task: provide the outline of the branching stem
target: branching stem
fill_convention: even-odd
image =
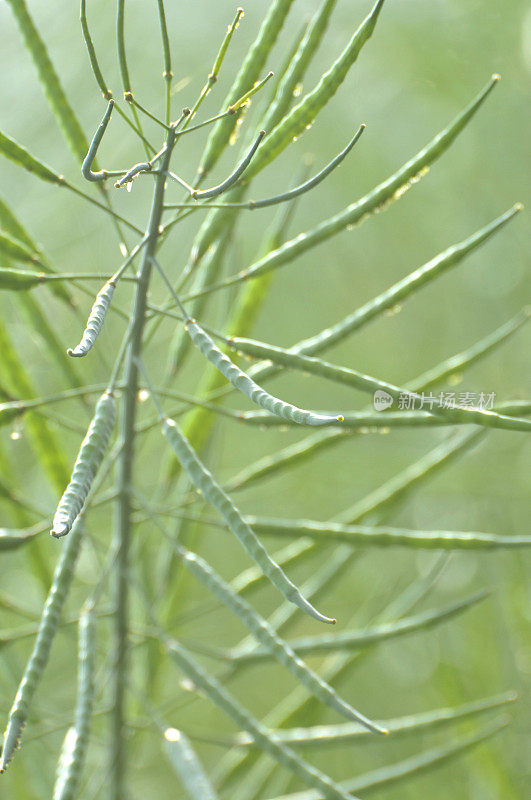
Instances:
[[[120,435],[121,450],[117,470],[117,511],[115,533],[117,557],[115,583],[115,646],[113,670],[113,704],[111,745],[111,797],[115,800],[124,800],[126,796],[125,777],[127,773],[125,747],[125,691],[128,649],[128,584],[131,514],[131,502],[130,493],[133,466],[136,410],[138,383],[137,360],[141,352],[148,293],[152,268],[152,259],[155,254],[160,233],[160,225],[163,209],[166,176],[175,140],[175,132],[172,126],[168,132],[165,150],[161,160],[161,170],[156,179],[149,222],[145,236],[146,242],[138,275],[130,324],[129,342],[125,356],[123,400]]]

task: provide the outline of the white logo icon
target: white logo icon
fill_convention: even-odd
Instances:
[[[377,411],[382,411],[390,407],[393,403],[393,398],[390,394],[383,390],[377,390],[374,394],[373,401],[374,409]]]

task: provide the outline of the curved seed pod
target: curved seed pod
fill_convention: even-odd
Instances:
[[[79,453],[73,469],[70,481],[58,505],[53,521],[51,534],[56,537],[62,537],[69,533],[84,504],[94,478],[98,470],[108,445],[115,419],[115,402],[111,393],[105,392],[99,399],[96,405],[95,412],[86,435],[81,445]]]
[[[165,644],[168,654],[190,680],[200,689],[239,726],[250,733],[255,744],[275,760],[317,791],[317,798],[322,796],[329,800],[355,800],[352,795],[338,787],[329,777],[303,760],[285,744],[279,745],[271,734],[236,701],[215,677],[206,672],[200,664],[177,641],[167,641]]]
[[[115,283],[111,278],[103,287],[97,295],[87,322],[86,327],[81,340],[74,349],[70,348],[67,350],[67,354],[72,357],[83,357],[91,350],[102,327],[116,287]]]
[[[263,199],[244,202],[227,203],[224,207],[229,208],[244,208],[250,210],[259,209],[286,202],[296,198],[314,188],[326,178],[335,168],[339,166],[357,142],[365,129],[366,125],[362,123],[354,136],[343,150],[316,175],[302,184],[286,192]],[[234,181],[232,176],[225,183],[207,192],[195,192],[191,195],[195,200],[214,196],[226,190]],[[193,204],[178,204],[174,206],[170,205],[165,207],[193,207]],[[216,207],[216,205],[205,204],[203,208]],[[240,164],[238,178],[243,171]],[[247,163],[251,160],[248,154]]]
[[[247,154],[233,172],[220,184],[210,189],[192,192],[193,199],[197,200],[213,198],[228,190],[237,181],[247,168],[266,133],[265,130],[261,130],[252,145]]]
[[[19,290],[23,291],[34,287],[45,281],[46,277],[43,273],[35,273],[8,268],[0,268],[0,290],[4,289],[11,290]]]
[[[237,595],[231,587],[198,555],[179,547],[179,553],[186,567],[232,611],[240,618],[259,642],[283,665],[318,699],[344,716],[359,723],[369,730],[380,733],[386,733],[383,729],[358,712],[341,698],[333,689],[301,660],[265,619],[258,614],[247,602]]]
[[[52,584],[43,610],[39,628],[32,652],[27,664],[8,718],[0,761],[0,773],[4,772],[20,742],[21,734],[26,721],[30,705],[49,658],[50,649],[58,626],[61,611],[70,588],[82,538],[82,525],[78,523],[73,528],[72,533],[62,549],[61,556],[55,571]]]
[[[210,336],[193,320],[187,320],[186,329],[194,344],[217,369],[238,389],[258,405],[276,415],[297,423],[303,425],[317,426],[336,421],[342,421],[342,417],[316,414],[314,412],[302,409],[287,403],[271,395],[258,385],[245,373],[236,366],[214,343]]]
[[[272,559],[233,503],[199,459],[188,441],[173,420],[165,418],[162,422],[162,432],[182,465],[195,485],[220,514],[246,550],[275,587],[290,601],[319,621],[335,624],[335,620],[322,615],[303,597],[298,589]]]
[[[94,635],[95,621],[92,607],[83,611],[79,620],[78,647],[79,660],[78,665],[78,675],[77,698],[74,724],[66,734],[57,769],[57,774],[53,792],[53,800],[74,800],[77,796],[77,790],[87,748],[94,696],[95,642]]]
[[[296,354],[292,351],[246,339],[237,339],[233,338],[227,340],[230,346],[243,352],[292,368],[315,374],[330,380],[346,384],[362,391],[373,393],[379,390],[383,390],[400,403],[400,398],[409,397],[413,406],[421,408],[426,399],[419,393],[405,389],[345,367],[336,366],[318,358]],[[466,424],[472,423],[488,427],[493,427],[519,431],[527,431],[531,429],[531,421],[523,418],[510,416],[511,407],[507,407],[508,415],[480,408],[463,406],[447,407],[431,403],[429,413],[457,423]],[[516,408],[517,414],[521,406],[517,404]]]
[[[257,201],[251,200],[246,205],[251,210],[262,208],[292,200],[314,188],[326,178],[335,168],[341,164],[344,159],[349,153],[357,142],[365,129],[366,125],[362,124],[359,128],[354,136],[343,150],[316,175],[302,184],[284,193]]]
[[[129,183],[139,174],[143,172],[150,172],[152,169],[152,165],[148,162],[142,162],[135,165],[127,172],[120,178],[115,182],[114,187],[119,188]]]
[[[360,200],[352,204],[333,217],[320,223],[316,228],[296,237],[265,257],[247,270],[248,274],[256,274],[292,260],[306,250],[324,241],[348,227],[361,221],[365,215],[383,207],[386,203],[399,198],[404,192],[450,145],[467,124],[485,100],[499,80],[499,75],[493,75],[488,84],[447,128],[440,133],[424,148],[393,175]]]
[[[114,100],[111,98],[104,116],[92,140],[85,158],[83,161],[81,170],[84,178],[91,182],[99,182],[103,180],[107,177],[107,173],[103,170],[96,172],[92,172],[92,165],[96,157],[97,151],[109,122],[114,105]]]

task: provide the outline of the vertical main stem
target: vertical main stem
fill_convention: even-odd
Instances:
[[[147,298],[152,268],[152,259],[156,252],[162,214],[166,177],[175,141],[175,131],[172,126],[168,132],[165,148],[156,180],[143,255],[138,274],[129,329],[129,342],[125,356],[123,405],[120,428],[121,449],[117,472],[117,507],[115,536],[117,557],[116,562],[115,607],[115,642],[114,646],[111,748],[111,800],[126,800],[125,784],[126,768],[125,739],[125,714],[124,710],[128,660],[128,582],[131,517],[130,489],[132,478],[134,451],[134,434],[138,386],[137,358],[141,355]]]

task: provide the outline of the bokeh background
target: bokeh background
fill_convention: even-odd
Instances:
[[[313,126],[256,180],[255,197],[283,190],[308,152],[319,167],[341,149],[361,122],[368,123],[363,139],[340,169],[299,205],[290,231],[294,235],[346,206],[396,169],[450,121],[496,71],[503,79],[473,122],[423,180],[385,212],[307,254],[277,275],[254,334],[284,347],[338,320],[452,243],[459,241],[520,200],[529,206],[529,98],[531,62],[531,13],[525,1],[469,0],[387,0],[374,35],[344,85]],[[346,697],[375,717],[392,717],[513,689],[520,695],[509,729],[468,757],[384,793],[380,796],[525,800],[529,785],[531,649],[530,558],[525,554],[454,554],[426,606],[444,605],[482,586],[493,590],[489,600],[465,616],[428,634],[408,637],[373,651],[341,688]],[[529,299],[529,214],[525,211],[504,231],[455,269],[335,349],[332,360],[401,384],[509,320]],[[529,533],[531,449],[524,434],[493,430],[480,445],[429,482],[390,517],[394,525],[503,533]],[[246,512],[327,519],[361,498],[449,435],[443,430],[360,435],[239,497]],[[40,183],[2,159],[0,187],[17,214],[61,270],[111,272],[120,261],[113,229],[101,213],[59,189]],[[80,186],[78,166],[63,142],[7,5],[0,5],[0,127]],[[67,626],[60,634],[36,704],[25,747],[0,785],[0,797],[47,797],[63,732],[31,737],[68,719],[74,691],[75,629]],[[194,0],[186,4],[166,3],[174,62],[174,109],[194,103],[235,6],[227,0]],[[341,625],[363,625],[397,593],[434,564],[434,553],[369,551],[326,600]],[[105,107],[89,67],[80,32],[77,4],[31,0],[28,4],[84,129],[90,137]],[[147,0],[128,0],[127,34],[133,86],[140,101],[162,113],[163,87],[156,4]],[[460,391],[495,392],[498,400],[529,398],[529,331],[525,329],[458,379]],[[247,463],[302,436],[294,431],[246,429],[228,421],[217,426],[208,454],[209,463],[223,480]],[[344,777],[399,760],[438,739],[429,738],[323,750],[314,760],[336,776]],[[0,311],[41,394],[66,388],[36,331],[30,331],[19,308],[8,294],[0,299]],[[152,734],[131,730],[131,747],[135,763],[130,796],[174,797],[179,790]],[[12,463],[11,484],[49,515],[57,499],[46,483],[19,426],[2,429],[2,447]],[[360,394],[294,373],[274,382],[274,389],[295,402],[325,408],[360,408],[366,401]],[[341,0],[303,88],[310,89],[339,52],[370,7],[368,0]],[[0,562],[1,595],[18,597],[30,615],[38,613],[44,595],[26,554],[4,554]],[[266,713],[293,684],[279,667],[247,671],[234,689],[257,714]],[[245,0],[245,15],[206,108],[215,114],[264,13],[264,2]],[[112,7],[102,0],[91,0],[88,11],[93,35],[109,84],[119,93]],[[230,275],[253,261],[275,212],[242,216],[225,271]],[[224,646],[238,641],[244,631],[221,611],[175,629],[185,637]],[[226,577],[235,575],[249,563],[224,533],[202,533],[197,546]],[[31,642],[26,637],[1,647],[0,711],[7,711]],[[173,725],[227,736],[231,726],[201,698],[166,720]],[[110,169],[140,161],[142,150],[116,117],[102,148],[102,160]],[[82,798],[104,797],[105,718],[98,718]],[[278,70],[317,2],[297,0],[268,64]],[[193,215],[164,249],[164,264],[174,277],[183,266],[197,225]],[[142,486],[148,495],[156,490],[163,443],[156,435],[141,451]],[[44,293],[39,295],[66,347],[76,342],[80,324]],[[142,226],[149,203],[149,185],[137,183],[132,194],[122,193],[116,205]],[[83,556],[68,613],[74,615],[98,570],[93,550]],[[205,135],[179,150],[175,169],[192,180]],[[95,551],[103,553],[111,532],[111,511],[100,511],[94,518]],[[151,699],[161,702],[180,690],[173,670],[163,668]],[[153,373],[164,366],[172,328],[165,324],[149,357]],[[105,381],[106,367],[96,356],[82,365],[88,383]],[[122,325],[111,319],[100,344],[108,362]],[[144,524],[135,547],[160,548],[158,532]],[[0,608],[0,628],[9,632],[29,621]],[[208,320],[217,324],[234,299],[230,294],[210,307]],[[200,373],[201,361],[194,360],[178,388],[192,388]],[[223,751],[205,744],[199,751],[212,769]],[[183,613],[205,598],[190,581]],[[13,525],[12,507],[0,496],[0,526]],[[271,611],[278,601],[266,590],[255,599],[260,610]],[[57,410],[82,427],[86,420],[72,404]],[[64,443],[73,459],[80,435],[64,430]],[[238,150],[234,147],[216,168],[216,178],[226,171]],[[135,660],[135,679],[142,685],[144,664],[141,652]],[[106,673],[100,672],[100,708],[104,708]],[[49,562],[54,564],[57,545],[48,541]],[[309,563],[296,576],[307,577],[318,564]],[[312,629],[304,620],[292,629],[294,634]],[[249,126],[261,105],[257,99],[248,115]],[[82,310],[89,311],[88,298],[77,295]],[[105,651],[106,630],[103,622],[99,647]]]

